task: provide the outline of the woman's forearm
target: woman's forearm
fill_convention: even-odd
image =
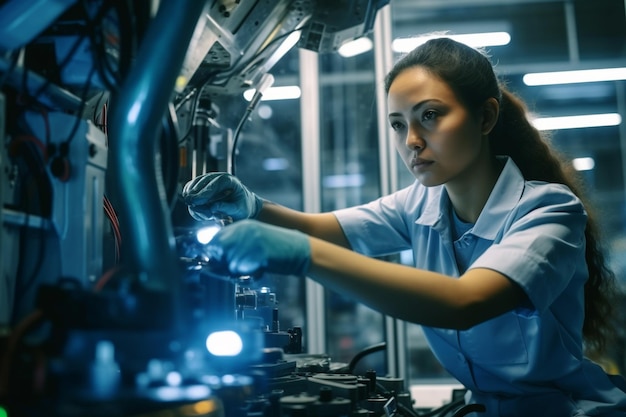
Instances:
[[[327,241],[345,248],[350,248],[349,244],[335,216],[331,213],[306,213],[291,209],[281,205],[267,201],[265,201],[257,219],[263,222],[291,229],[299,230],[311,236]]]
[[[311,238],[311,264],[308,275],[322,285],[339,293],[352,298],[384,314],[408,321],[434,327],[465,329],[516,307],[521,301],[524,292],[507,278],[497,272],[485,269],[471,270],[460,278],[452,278],[441,274],[367,257],[318,239]]]

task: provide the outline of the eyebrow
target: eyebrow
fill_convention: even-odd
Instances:
[[[434,98],[429,98],[431,99],[426,99],[419,102],[415,104],[411,107],[411,112],[414,112],[424,105],[430,103],[428,102],[432,102],[443,103],[439,100]],[[392,117],[401,116],[401,113],[398,112],[388,113],[388,117]]]

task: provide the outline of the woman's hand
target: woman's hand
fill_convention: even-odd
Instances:
[[[263,206],[263,200],[247,188],[235,177],[230,174],[222,172],[212,172],[197,177],[189,181],[183,188],[182,197],[188,208],[189,212],[193,218],[200,221],[207,220],[228,218],[233,221],[256,217]]]
[[[270,225],[254,220],[242,220],[242,221],[229,225],[220,230],[206,246],[211,263],[216,265],[217,269],[227,270],[232,276],[259,275],[265,272],[289,275],[304,275],[308,272],[310,261],[310,244],[308,235],[298,231]]]

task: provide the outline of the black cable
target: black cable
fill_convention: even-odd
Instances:
[[[234,176],[236,176],[236,161],[237,147],[239,139],[242,129],[246,122],[249,118],[253,110],[253,107],[249,106],[248,106],[245,111],[244,115],[240,120],[234,132],[232,145],[230,157],[230,173]]]
[[[352,359],[348,365],[347,370],[348,368],[348,373],[353,373],[356,366],[361,359],[370,354],[380,351],[385,350],[387,346],[386,342],[380,342],[380,343],[369,346],[365,348],[356,354]]]
[[[106,53],[106,48],[105,43],[102,39],[102,21],[104,17],[113,7],[112,2],[105,2],[97,11],[93,18],[90,16],[89,7],[86,0],[81,1],[82,10],[86,24],[86,29],[91,44],[92,56],[95,69],[96,68],[101,80],[109,91],[116,91],[120,82],[118,75],[114,69],[112,69]]]
[[[82,33],[77,36],[77,37],[67,54],[64,58],[59,64],[59,73],[62,73],[65,67],[75,55],[86,35]],[[51,78],[46,78],[45,82],[39,87],[35,93],[31,95],[28,91],[27,86],[25,82],[23,84],[23,91],[28,95],[36,99],[52,84]],[[26,78],[28,70],[24,67],[24,77]]]
[[[462,417],[468,414],[468,413],[477,412],[484,412],[486,411],[486,407],[482,404],[468,404],[455,411],[452,417]]]

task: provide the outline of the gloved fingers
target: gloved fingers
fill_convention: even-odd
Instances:
[[[183,198],[187,205],[201,205],[224,199],[242,190],[243,186],[233,177],[228,174],[226,174],[219,176],[213,176],[213,178],[208,179],[202,178],[202,180],[188,188],[183,194]]]
[[[204,176],[207,178],[202,178],[198,183],[193,185],[189,190],[190,193],[205,193],[209,192],[212,194],[217,194],[223,191],[230,190],[241,185],[237,179],[231,175],[226,173],[211,173]]]
[[[186,195],[195,193],[203,188],[215,178],[215,173],[209,173],[194,178],[186,183],[183,189],[183,195]]]
[[[237,201],[232,202],[228,200],[220,200],[209,206],[208,209],[215,217],[222,218],[228,217],[235,221],[240,220],[247,218],[247,211],[243,211],[240,205]]]
[[[304,275],[309,268],[310,260],[310,248],[308,236],[300,232],[258,222],[254,220],[242,220],[220,230],[209,243],[207,247],[211,259],[228,268],[232,275],[256,275],[265,272]]]
[[[205,221],[210,220],[214,217],[212,213],[201,206],[196,207],[188,206],[188,211],[189,213],[192,217],[193,218],[198,221]]]

